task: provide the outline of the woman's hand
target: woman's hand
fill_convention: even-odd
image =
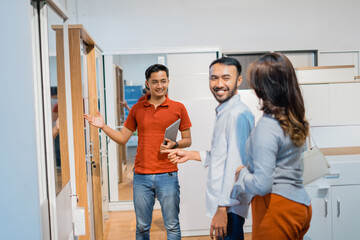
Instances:
[[[242,165],[240,166],[236,169],[235,176],[235,181],[237,181],[239,177],[241,171],[245,166]]]

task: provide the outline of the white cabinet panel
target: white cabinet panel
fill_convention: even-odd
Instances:
[[[360,101],[360,82],[354,81],[351,83],[337,83],[300,85],[303,93],[306,111],[306,115],[311,125],[344,124],[360,124],[360,109],[359,105]]]
[[[309,240],[326,240],[330,239],[334,240],[343,239],[356,240],[360,239],[359,225],[358,216],[360,216],[360,210],[359,206],[360,200],[360,179],[358,174],[358,170],[360,166],[359,155],[353,155],[351,156],[331,156],[331,174],[322,179],[320,179],[307,186],[306,189],[311,199],[313,214],[310,228],[304,239]]]
[[[321,66],[328,66],[347,65],[356,65],[357,62],[358,52],[320,52],[319,54],[318,65]]]
[[[328,66],[349,65],[355,65],[355,67],[354,71],[355,75],[358,75],[359,55],[359,51],[354,51],[352,52],[319,52],[318,57],[318,65],[321,66]]]
[[[254,91],[255,90],[246,89],[242,89],[244,90],[239,90],[238,93],[242,102],[249,107],[250,111],[254,114],[255,120],[255,125],[262,116],[264,111],[260,110],[260,105],[259,100]]]
[[[209,77],[208,73],[204,74],[180,75],[170,75],[169,91],[169,95],[170,99],[177,101],[188,99],[210,98],[214,98],[209,88]]]
[[[204,234],[208,234],[211,222],[211,218],[206,215],[206,211],[205,196],[206,192],[207,170],[200,162],[189,161],[189,162],[182,164],[178,165],[179,171],[179,183],[181,188],[180,195],[181,202],[180,205],[180,213],[179,217],[181,224],[182,235],[186,236]]]
[[[349,185],[360,184],[359,170],[360,168],[360,155],[340,155],[338,156],[328,156],[326,157],[328,160],[330,164],[331,168],[331,175],[327,176],[326,175],[327,181],[328,183],[332,185]]]
[[[216,59],[216,52],[208,52],[206,53],[186,53],[168,54],[167,56],[168,66],[170,71],[170,75],[179,75],[199,73],[204,73],[209,74],[209,66],[212,61]]]
[[[318,67],[320,68],[313,67],[315,68],[307,69],[300,69],[302,68],[296,69],[296,73],[298,80],[299,83],[317,83],[338,82],[345,82],[352,81],[354,80],[355,72],[355,67],[328,68],[324,68]]]
[[[198,99],[201,98],[211,98],[212,95],[209,89],[209,66],[212,61],[216,59],[216,52],[207,52],[203,53],[184,53],[168,54],[167,56],[168,66],[170,71],[169,74],[170,83],[169,88],[169,97],[174,100]]]
[[[186,163],[177,165],[179,169],[180,197],[180,214],[179,216],[181,224],[182,235],[185,236],[208,234],[210,229],[211,219],[206,214],[205,196],[207,176],[207,169],[199,162],[190,161]],[[185,105],[192,123],[191,133],[192,137],[192,146],[187,150],[209,150],[211,147],[211,141],[215,119],[215,109],[218,104],[214,97],[206,99],[198,99],[186,100],[180,101]]]
[[[332,240],[345,239],[354,240],[360,239],[360,233],[358,230],[359,225],[358,216],[360,216],[360,209],[358,205],[360,201],[360,185],[348,185],[344,186],[332,186],[328,189],[319,189],[316,187],[306,187],[306,189],[311,198],[311,201],[313,213],[310,228],[304,238],[306,240],[323,240],[334,239]]]
[[[306,240],[310,240],[331,239],[331,214],[330,210],[331,206],[331,200],[329,195],[329,189],[318,189],[318,187],[305,187],[311,199],[312,211],[312,216],[310,228],[306,234],[304,238]]]
[[[300,85],[302,91],[305,104],[306,114],[307,119],[312,125],[321,124],[325,124],[330,122],[329,101],[329,88],[328,84],[319,84],[317,85]]]
[[[330,119],[334,122],[342,124],[360,123],[360,106],[359,108],[360,100],[360,82],[356,83],[349,83],[333,84],[329,84],[330,106]]]
[[[322,148],[341,147],[356,146],[360,146],[360,125],[351,125],[349,126],[323,126],[311,127],[312,136],[315,140],[318,147]],[[342,158],[346,157],[347,158],[350,156],[341,156]]]
[[[294,68],[303,67],[310,67],[314,66],[315,61],[314,60],[315,54],[313,53],[306,52],[302,53],[298,53],[298,52],[296,53],[284,53],[288,58],[291,62]]]
[[[332,188],[332,215],[333,237],[334,240],[341,239],[356,240],[360,239],[359,223],[360,209],[359,205],[360,201],[360,185],[351,185],[347,186],[336,186]]]

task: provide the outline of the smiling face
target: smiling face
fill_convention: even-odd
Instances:
[[[160,98],[164,97],[167,92],[169,81],[169,80],[165,71],[157,71],[159,72],[155,72],[151,73],[150,77],[145,82],[146,85],[149,89],[151,96],[156,98]]]
[[[239,77],[236,67],[232,65],[228,65],[217,63],[210,67],[210,73],[209,86],[211,91],[215,98],[220,104],[225,102],[237,93],[237,87],[241,84],[242,78],[240,75]]]

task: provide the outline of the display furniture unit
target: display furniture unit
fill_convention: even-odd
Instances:
[[[104,221],[102,208],[101,171],[99,137],[99,130],[93,126],[89,127],[84,120],[83,113],[88,113],[92,115],[96,115],[98,110],[96,54],[98,47],[93,39],[82,25],[68,25],[69,43],[70,69],[71,84],[72,108],[74,146],[76,189],[78,200],[78,206],[85,208],[85,223],[86,235],[79,236],[80,240],[94,239],[99,240],[103,239]],[[57,42],[63,39],[63,25],[55,25],[51,27],[56,31]]]
[[[328,156],[331,167],[331,173],[325,177],[307,185],[306,189],[310,196],[313,212],[310,227],[304,239],[309,240],[327,239],[331,240],[344,239],[360,239],[360,232],[357,231],[358,225],[357,216],[360,216],[360,208],[357,206],[360,201],[360,179],[358,176],[358,170],[360,167],[360,152],[357,148],[353,148],[351,152],[359,155],[342,155]]]

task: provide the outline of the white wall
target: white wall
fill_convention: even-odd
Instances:
[[[320,0],[314,1],[310,0],[300,1],[276,0],[269,1],[265,0],[222,0],[175,0],[171,1],[163,0],[145,0],[129,1],[107,0],[100,1],[94,0],[77,0],[68,2],[69,11],[73,23],[82,23],[105,51],[133,48],[151,48],[185,46],[213,46],[222,45],[224,51],[284,50],[307,49],[332,50],[351,50],[359,48],[360,32],[356,29],[360,28],[359,14],[360,0],[336,0],[330,1]]]
[[[31,34],[30,27],[31,11],[30,0],[17,0],[2,2],[0,10],[0,20],[2,53],[0,57],[0,70],[1,74],[0,83],[0,154],[0,187],[1,191],[0,206],[0,239],[14,240],[21,239],[41,239],[41,228],[38,172],[36,147],[34,97],[34,87],[31,44]]]
[[[150,65],[158,63],[158,57],[160,56],[166,58],[166,54],[137,54],[133,55],[122,55],[114,56],[114,62],[120,66],[123,70],[123,78],[126,82],[127,85],[141,85],[145,88],[145,71]]]

